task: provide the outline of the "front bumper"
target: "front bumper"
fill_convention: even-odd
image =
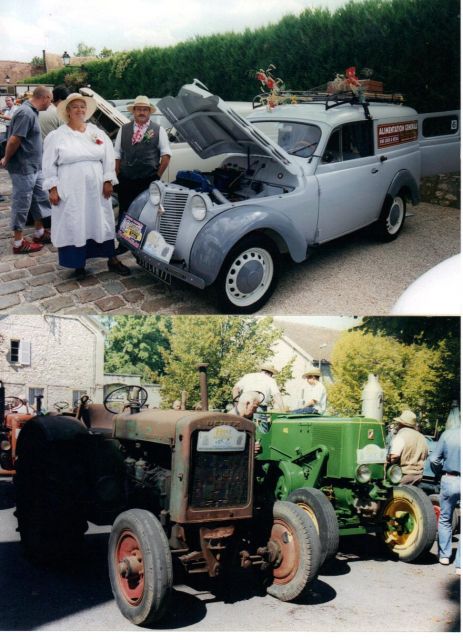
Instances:
[[[181,268],[159,260],[149,255],[142,250],[137,249],[123,239],[118,237],[119,242],[129,249],[134,256],[138,264],[150,274],[164,282],[170,285],[170,277],[176,278],[200,289],[205,289],[206,285],[205,281],[201,278],[192,274]]]

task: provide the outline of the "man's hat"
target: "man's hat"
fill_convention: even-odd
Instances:
[[[85,119],[89,120],[97,108],[97,104],[94,98],[87,96],[82,95],[79,93],[71,93],[65,100],[61,101],[57,107],[58,115],[62,121],[67,123],[69,120],[69,115],[66,109],[68,105],[72,102],[76,100],[81,100],[85,102],[87,107]]]
[[[140,95],[135,98],[134,102],[127,105],[127,109],[129,112],[133,112],[134,107],[138,106],[141,107],[149,107],[151,114],[156,111],[156,107],[152,104],[147,96]]]
[[[302,376],[302,378],[307,378],[310,376],[322,377],[321,376],[321,372],[319,368],[314,367],[306,371]]]
[[[261,371],[269,372],[273,375],[277,375],[278,373],[278,371],[272,365],[268,363],[265,363],[260,367]]]
[[[402,425],[408,427],[416,429],[417,425],[417,420],[416,416],[413,412],[409,410],[404,410],[400,416],[393,419],[393,421]]]

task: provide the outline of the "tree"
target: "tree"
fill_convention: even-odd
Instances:
[[[99,58],[104,59],[110,57],[114,55],[114,53],[111,49],[104,47],[100,52],[98,56]]]
[[[105,351],[105,370],[109,373],[131,373],[139,374],[144,382],[152,382],[157,381],[164,371],[164,362],[163,349],[167,351],[169,344],[168,335],[169,331],[170,319],[159,316],[117,316],[114,320],[113,324],[108,333]]]
[[[38,56],[34,56],[31,61],[31,65],[37,67],[43,67],[44,63],[44,61],[42,57]]]
[[[232,389],[236,381],[243,375],[257,369],[259,365],[272,356],[272,346],[283,332],[273,325],[271,317],[256,319],[243,318],[236,316],[180,316],[171,318],[171,333],[166,326],[163,330],[164,334],[169,340],[169,349],[162,349],[165,363],[164,375],[161,380],[161,390],[164,406],[168,408],[184,389],[188,393],[187,407],[192,408],[200,399],[197,365],[201,363],[208,363],[208,393],[210,407],[222,409],[232,400]],[[291,376],[291,363],[287,363],[277,378],[280,388]]]
[[[88,75],[85,71],[77,70],[72,72],[68,73],[64,76],[64,83],[69,90],[77,93],[79,89],[87,84]]]
[[[332,366],[334,382],[329,388],[328,393],[331,408],[341,415],[352,416],[361,412],[361,393],[370,372],[377,375],[384,392],[384,420],[389,421],[404,409],[409,408],[418,414],[425,431],[433,431],[436,419],[440,424],[444,422],[450,408],[452,397],[442,395],[442,390],[454,382],[457,372],[448,370],[444,364],[448,356],[446,342],[441,341],[432,348],[424,344],[404,344],[394,338],[383,335],[374,335],[357,330],[344,333],[335,346],[332,355]]]
[[[81,57],[94,56],[96,55],[96,48],[88,45],[83,42],[79,42],[77,46],[77,51],[73,54],[77,57]]]

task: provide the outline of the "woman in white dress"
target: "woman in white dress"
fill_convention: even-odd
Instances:
[[[59,265],[75,269],[75,274],[79,279],[86,276],[85,266],[87,258],[108,257],[108,269],[123,275],[130,275],[130,270],[118,260],[115,254],[115,225],[111,197],[113,186],[116,182],[114,149],[110,139],[102,130],[87,121],[97,108],[93,98],[74,93],[57,106],[60,118],[66,123],[48,134],[44,141],[43,163],[44,187],[48,191],[52,210],[51,237],[53,245],[58,248]]]

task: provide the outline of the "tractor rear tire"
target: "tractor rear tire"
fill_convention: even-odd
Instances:
[[[314,524],[307,513],[291,502],[283,501],[275,501],[273,509],[273,524],[268,545],[278,550],[278,558],[275,562],[272,571],[273,582],[267,588],[267,592],[271,595],[282,601],[288,602],[305,595],[310,587],[310,583],[316,578],[321,562],[321,547],[319,537]]]
[[[16,495],[16,514],[21,541],[25,554],[32,562],[40,564],[56,564],[75,556],[81,549],[84,534],[87,529],[87,520],[85,514],[86,475],[79,444],[80,439],[88,436],[85,428],[72,418],[57,417],[37,417],[26,423],[21,432],[18,441],[16,468],[14,480]],[[51,439],[49,427],[62,425],[67,436],[63,439]]]
[[[315,488],[304,487],[296,490],[290,493],[287,500],[296,504],[308,514],[314,524],[319,535],[321,546],[321,564],[335,555],[338,549],[339,543],[339,528],[336,513],[331,503],[322,491]]]
[[[437,525],[435,512],[429,497],[420,489],[412,485],[405,485],[392,488],[392,496],[386,503],[382,511],[383,529],[378,536],[388,552],[403,562],[412,562],[430,550],[436,538]]]
[[[109,576],[113,593],[120,611],[128,620],[137,625],[149,625],[160,620],[166,611],[172,591],[173,573],[171,553],[166,535],[159,521],[151,512],[141,509],[131,509],[120,514],[114,522],[109,540],[108,555]]]

